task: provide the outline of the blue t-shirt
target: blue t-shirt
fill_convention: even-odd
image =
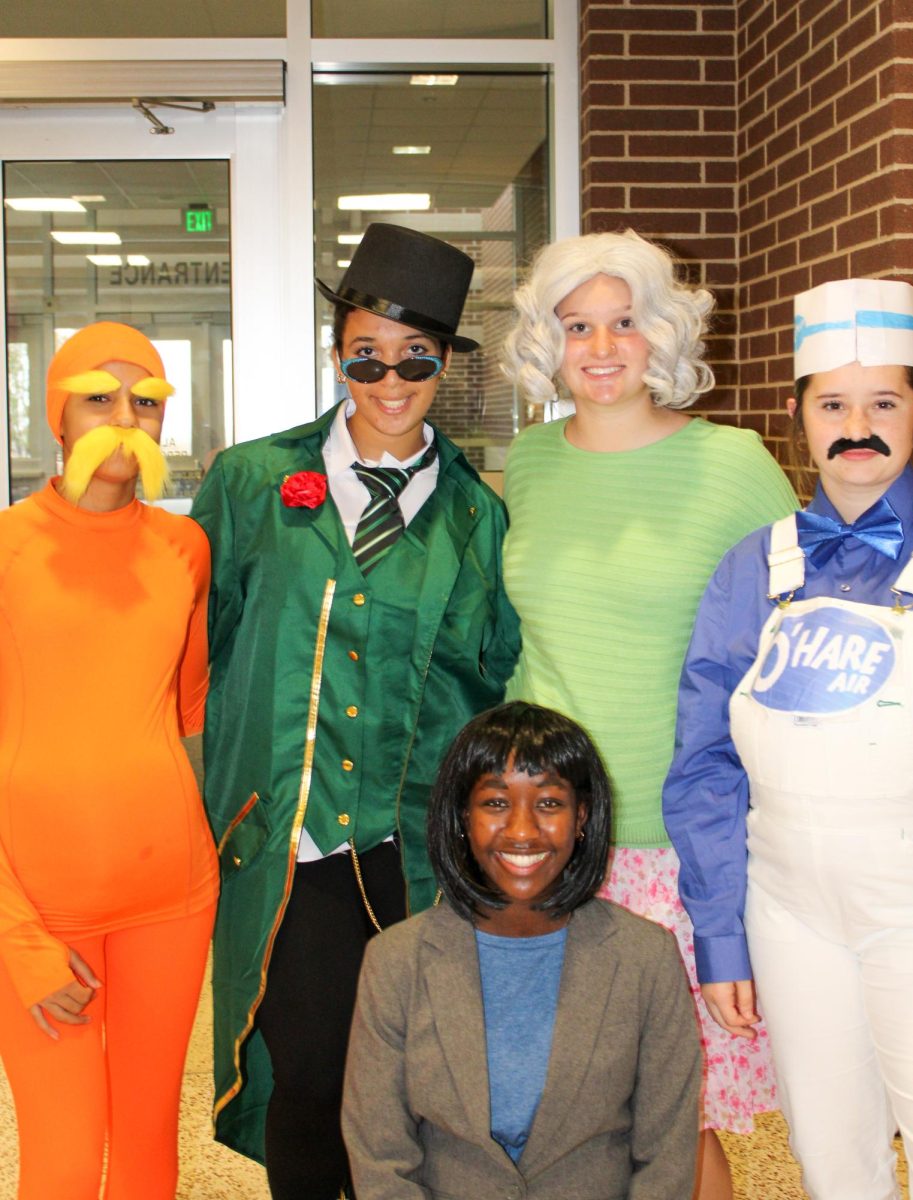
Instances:
[[[502,1146],[515,1163],[521,1158],[546,1082],[567,934],[566,926],[549,934],[525,938],[496,936],[476,930],[484,1013],[489,1081],[491,1136]]]

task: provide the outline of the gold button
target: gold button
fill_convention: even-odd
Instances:
[[[352,648],[348,653],[349,658],[354,662],[359,661],[359,654]]]
[[[346,715],[351,718],[355,718],[358,714],[358,710],[357,706],[351,705],[346,708]]]
[[[357,606],[363,606],[365,603],[365,596],[361,593],[356,593],[353,598],[353,603]]]
[[[339,814],[337,819],[339,824],[344,827],[348,826],[350,822],[350,816],[346,813]]]
[[[236,868],[239,868],[242,864],[242,860],[239,856],[235,855],[233,857],[233,863]]]
[[[468,511],[470,516],[475,516],[477,511],[477,509],[475,506],[471,506]]]
[[[343,770],[349,772],[353,770],[354,764],[351,760],[347,759],[343,759],[341,765]]]

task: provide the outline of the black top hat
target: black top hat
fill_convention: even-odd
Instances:
[[[412,327],[437,338],[459,352],[476,350],[479,343],[456,333],[475,265],[469,256],[447,243],[426,234],[392,224],[373,223],[368,225],[336,292],[317,278],[316,284],[322,295],[334,304],[345,303]]]

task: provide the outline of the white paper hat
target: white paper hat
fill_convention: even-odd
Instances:
[[[913,365],[913,286],[903,282],[867,279],[854,279],[826,283],[796,296],[794,307],[795,378],[830,370],[858,360],[863,365]]]

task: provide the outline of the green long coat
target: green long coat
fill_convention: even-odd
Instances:
[[[213,550],[210,619],[211,678],[205,730],[205,800],[220,854],[223,884],[214,942],[215,1102],[216,1138],[263,1162],[263,1128],[272,1082],[268,1054],[255,1025],[273,942],[290,894],[300,833],[305,820],[317,843],[352,838],[358,850],[366,850],[397,829],[411,913],[431,905],[436,890],[425,849],[425,813],[431,785],[445,748],[470,716],[499,702],[519,651],[518,621],[503,592],[500,559],[506,521],[502,503],[482,482],[458,449],[438,432],[439,474],[436,488],[394,548],[368,578],[360,574],[330,494],[315,508],[285,506],[278,491],[286,476],[303,470],[326,474],[321,451],[335,416],[335,409],[313,423],[227,450],[217,458],[194,503],[193,515],[207,532]]]

